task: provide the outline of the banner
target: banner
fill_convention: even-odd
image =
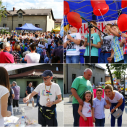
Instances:
[[[81,28],[80,29],[79,28],[77,32],[81,33],[81,37],[83,41],[85,39],[85,35],[89,33],[88,23],[87,25],[87,23],[83,23]],[[97,22],[97,27],[103,32],[104,32],[105,26],[106,24],[111,23],[109,24],[113,24],[117,21],[116,20],[112,20],[112,21],[101,22]],[[97,30],[94,31],[97,32]]]

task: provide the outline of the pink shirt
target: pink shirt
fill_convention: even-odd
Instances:
[[[0,52],[0,63],[14,63],[14,60],[13,55],[7,52],[2,52],[4,51]]]

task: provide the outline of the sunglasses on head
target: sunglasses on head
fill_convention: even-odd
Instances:
[[[72,26],[70,25],[70,27],[74,27]]]

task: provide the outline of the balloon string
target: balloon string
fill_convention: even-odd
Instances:
[[[101,9],[97,9],[99,10],[104,21],[105,26],[106,24],[106,23],[102,14],[100,10]]]

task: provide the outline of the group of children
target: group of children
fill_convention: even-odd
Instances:
[[[110,105],[106,103],[105,99],[103,97],[102,99],[103,90],[100,88],[98,88],[96,92],[96,98],[92,99],[92,93],[90,91],[86,91],[84,94],[83,99],[84,104],[83,105],[79,105],[78,114],[79,112],[80,117],[79,122],[79,126],[85,126],[89,127],[87,126],[93,127],[93,122],[95,122],[95,126],[97,127],[101,126],[99,127],[104,127],[105,123],[105,117],[104,108],[109,109],[110,107]]]
[[[90,39],[91,45],[91,63],[127,63],[127,34],[121,32],[116,24],[107,24],[105,27],[105,32],[106,36],[102,35],[101,32],[96,33],[95,30],[96,29],[94,26],[98,27],[97,26],[97,23],[94,21],[90,21],[90,22],[93,26],[91,29],[91,41]],[[70,30],[69,28],[70,34],[66,35],[64,41],[64,48],[66,48],[66,63],[79,63],[80,53],[80,47],[81,37],[80,33],[77,33],[77,28],[74,27],[70,25]],[[84,55],[84,63],[89,63],[89,34],[85,35],[84,47],[86,47]],[[101,51],[99,54],[99,50],[101,47]],[[76,58],[73,58],[74,57]]]

